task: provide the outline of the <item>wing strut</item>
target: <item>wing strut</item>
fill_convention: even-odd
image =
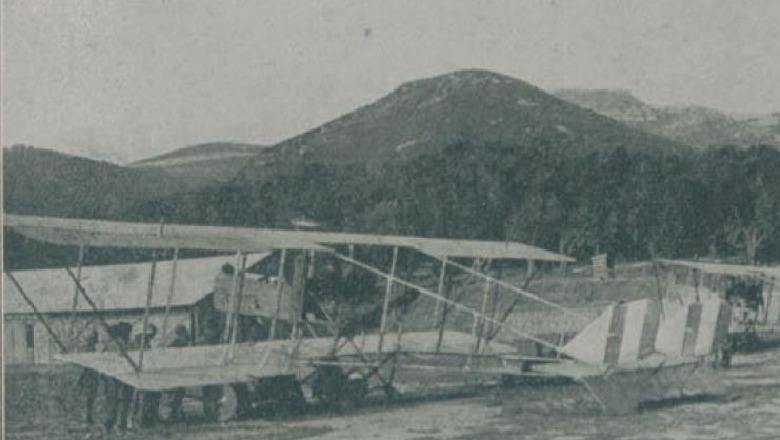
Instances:
[[[234,322],[237,318],[236,313],[236,305],[239,299],[237,297],[239,293],[239,283],[243,283],[243,281],[238,279],[244,275],[240,272],[245,269],[241,262],[243,261],[245,265],[245,259],[242,259],[242,253],[240,250],[236,252],[235,258],[236,258],[233,270],[233,276],[231,292],[226,313],[225,325],[222,337],[223,348],[222,353],[222,362],[226,363],[228,359],[228,345],[231,341],[231,329],[234,329]]]
[[[242,254],[241,259],[241,263],[239,277],[239,283],[234,308],[232,312],[234,316],[232,326],[232,330],[230,342],[228,359],[232,361],[235,354],[235,347],[237,340],[237,336],[240,328],[239,325],[239,311],[245,283],[245,277],[247,258],[247,254]]]
[[[474,352],[475,354],[479,352],[481,343],[484,336],[485,324],[484,320],[480,322],[475,315],[472,330],[473,335],[476,339]],[[481,316],[486,316],[487,307],[487,303],[491,285],[491,280],[486,277],[481,307]],[[485,271],[489,270],[487,267]]]
[[[60,349],[62,353],[68,352],[66,348],[60,340],[47,321],[37,308],[33,302],[24,291],[22,287],[10,271],[4,270],[5,273],[13,283],[17,289],[17,290],[32,309],[35,316],[39,319]]]
[[[470,267],[457,263],[451,260],[447,260],[447,264],[458,268],[464,271],[475,275],[491,282],[495,284],[510,290],[528,298],[557,309],[563,313],[579,317],[585,317],[585,316],[553,302],[540,297],[525,290],[506,282],[490,276]],[[429,255],[437,260],[444,261],[444,259],[440,257],[428,254]]]
[[[178,262],[179,248],[175,247],[173,254],[173,259],[170,285],[168,295],[167,294],[165,309],[163,318],[161,338],[165,338],[168,333],[167,332],[169,317],[172,301],[175,291],[177,268]],[[195,330],[193,326],[192,330],[194,335]]]
[[[148,327],[149,311],[154,291],[154,285],[156,276],[157,258],[157,251],[153,249],[152,256],[151,269],[147,287],[147,294],[142,323],[142,328],[141,343],[139,349],[138,366],[138,370],[141,371],[143,367],[144,354],[145,352],[147,342],[152,343],[146,340]]]
[[[278,323],[285,279],[284,274],[284,268],[286,261],[287,248],[283,248],[281,251],[277,280],[278,278],[278,288],[274,313],[274,315],[272,319],[270,331],[268,339],[273,340],[276,334],[276,328]]]
[[[430,290],[400,278],[392,277],[393,281],[400,284],[415,290],[426,296],[439,300],[443,303],[462,311],[469,313],[475,316],[479,314],[476,310],[449,299],[441,296]],[[556,350],[563,348],[545,340],[511,327],[502,322],[492,318],[486,317],[481,318],[487,322],[490,322],[502,328],[504,328],[524,338]],[[347,262],[387,279],[392,276],[374,267],[355,259],[346,256],[336,252],[333,256]],[[494,279],[494,282],[505,284],[504,282]]]
[[[73,280],[78,290],[82,295],[93,310],[102,325],[111,339],[118,343],[120,350],[120,354],[124,357],[136,373],[140,371],[139,367],[133,359],[128,356],[126,345],[122,342],[117,340],[112,334],[113,332],[109,331],[109,326],[108,324],[100,313],[97,306],[87,294],[85,290],[76,276],[70,268],[66,266],[65,270]]]
[[[444,256],[442,260],[439,276],[437,291],[438,295],[443,296],[444,285],[446,273],[447,263],[447,256]],[[438,326],[439,317],[441,313],[441,303],[437,300],[435,305],[434,316],[433,322],[434,322],[433,330],[436,330]]]
[[[388,308],[394,280],[397,262],[398,252],[398,248],[396,245],[393,250],[391,269],[389,277],[386,277],[386,285],[383,305],[381,318],[380,331],[378,343],[378,350],[381,354],[383,346],[384,335],[386,331]]]
[[[68,343],[72,346],[75,345],[76,333],[75,327],[76,319],[76,312],[78,304],[79,294],[78,289],[74,288],[69,331],[69,339]],[[79,249],[77,263],[77,269],[76,274],[79,279],[81,279],[82,268],[85,256],[85,246],[80,244]]]
[[[435,351],[439,354],[443,339],[448,310],[447,305],[443,304],[441,300],[437,299],[436,301],[435,312],[436,318],[434,321],[434,327],[438,332],[437,341]],[[447,256],[443,256],[439,277],[439,282],[437,288],[437,294],[441,297],[446,298],[445,291],[447,263]]]

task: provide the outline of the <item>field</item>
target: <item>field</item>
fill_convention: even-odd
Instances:
[[[246,420],[223,424],[207,423],[192,416],[187,423],[156,427],[109,437],[127,439],[175,439],[236,440],[268,438],[282,440],[305,439],[319,440],[338,439],[401,439],[406,440],[467,439],[496,440],[508,438],[531,439],[721,439],[741,438],[746,440],[775,439],[780,431],[780,350],[736,357],[732,369],[718,371],[730,389],[726,395],[648,408],[628,416],[606,416],[599,413],[585,394],[567,391],[559,387],[524,388],[488,389],[476,395],[434,400],[415,400],[385,404],[373,404],[336,414],[313,407],[304,415],[259,416]],[[7,400],[6,433],[8,439],[79,439],[99,437],[99,433],[81,427],[79,398],[57,399],[55,388],[48,388],[48,393],[37,391],[37,400],[28,394],[23,413],[18,405],[22,402]],[[509,399],[513,405],[501,405],[502,399]],[[28,407],[36,402],[42,407]],[[39,377],[38,384],[48,383]]]
[[[780,351],[738,357],[734,368],[721,371],[732,390],[728,395],[705,401],[651,409],[625,417],[608,417],[601,414],[599,408],[582,388],[557,386],[497,388],[488,386],[443,398],[425,394],[412,395],[398,401],[374,400],[363,406],[337,412],[311,404],[301,415],[267,410],[243,420],[223,424],[206,422],[200,414],[200,403],[192,398],[185,402],[186,423],[164,425],[112,436],[130,439],[253,439],[257,438],[292,439],[388,438],[421,440],[425,439],[478,438],[485,440],[508,438],[624,438],[628,439],[659,438],[732,438],[728,435],[711,437],[713,432],[736,433],[747,432],[747,439],[776,438],[770,434],[780,428]],[[83,426],[83,398],[76,387],[80,369],[61,365],[54,367],[13,367],[7,370],[5,404],[6,435],[12,439],[35,439],[44,438],[77,439],[103,437],[101,431]],[[656,287],[654,278],[597,280],[582,278],[548,277],[533,284],[530,289],[567,306],[596,313],[610,301],[628,300],[655,295]],[[524,302],[516,313],[520,321],[539,322],[540,329],[556,314]],[[409,315],[408,327],[429,325],[432,303],[420,302]],[[468,331],[472,321],[454,315],[453,326]],[[430,383],[442,383],[443,377],[430,375]],[[479,295],[468,293],[465,301],[474,301]],[[663,436],[655,430],[664,425]]]

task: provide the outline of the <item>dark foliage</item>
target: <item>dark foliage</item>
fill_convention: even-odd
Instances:
[[[614,253],[618,260],[646,259],[652,255],[674,257],[744,255],[747,260],[772,261],[780,260],[780,240],[777,236],[780,218],[780,149],[763,146],[746,149],[723,147],[685,155],[630,151],[622,148],[579,155],[557,155],[555,149],[457,143],[438,153],[427,154],[411,160],[391,162],[377,172],[354,165],[299,164],[287,173],[256,180],[249,179],[191,195],[149,202],[131,210],[137,220],[153,220],[163,217],[172,221],[216,224],[288,227],[290,218],[303,216],[318,220],[328,229],[448,237],[522,241],[585,258],[597,251]],[[751,240],[759,242],[751,254]]]
[[[482,71],[464,71],[408,83],[382,99],[310,131],[260,151],[236,173],[236,168],[204,164],[179,174],[155,169],[125,167],[33,149],[13,148],[4,153],[5,211],[11,213],[241,226],[290,227],[290,220],[301,216],[318,221],[328,230],[523,241],[585,259],[597,252],[608,252],[618,261],[652,257],[741,256],[745,261],[776,262],[780,259],[780,149],[760,145],[745,149],[728,146],[699,150],[636,129],[554,97],[533,86],[513,78]],[[10,268],[46,264],[52,255],[75,261],[75,250],[35,245],[6,233],[5,260]],[[141,255],[89,252],[89,262],[127,260]],[[235,178],[214,179],[223,172]]]

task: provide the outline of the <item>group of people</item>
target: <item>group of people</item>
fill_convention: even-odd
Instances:
[[[90,368],[85,368],[78,382],[86,398],[85,423],[91,426],[95,424],[94,415],[99,388],[102,382],[105,395],[105,418],[102,423],[106,432],[127,430],[131,413],[139,425],[146,426],[159,422],[158,412],[161,394],[156,392],[138,392],[128,385],[113,377],[101,374]],[[157,327],[153,324],[149,325],[146,332],[138,334],[131,340],[133,326],[125,321],[107,327],[107,340],[102,341],[101,352],[120,352],[124,350],[150,349],[157,334]],[[170,420],[183,419],[182,405],[184,396],[184,389],[175,389],[171,394]],[[178,325],[174,331],[174,339],[166,345],[170,347],[182,347],[190,344],[190,335],[185,325]],[[93,331],[86,338],[84,351],[97,352],[100,339],[97,331]]]

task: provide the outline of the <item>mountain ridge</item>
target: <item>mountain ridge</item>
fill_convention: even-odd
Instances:
[[[258,150],[268,147],[266,145],[243,143],[239,143],[227,141],[216,141],[212,142],[202,143],[178,148],[166,153],[145,158],[132,162],[127,166],[153,166],[157,165],[156,163],[171,159],[184,158],[203,155],[223,155],[247,153],[256,154]]]
[[[268,146],[258,144],[238,143],[222,141],[205,143],[179,148],[170,152],[144,159],[128,164],[129,168],[144,169],[159,169],[183,179],[198,181],[205,185],[228,182],[237,175],[247,162]]]
[[[753,122],[748,118],[738,118],[708,107],[696,105],[653,106],[644,102],[629,91],[618,89],[586,89],[572,88],[555,90],[552,93],[560,98],[624,123],[628,126],[699,148],[710,146],[731,144],[743,147],[759,144],[767,144],[780,145],[780,120],[773,126],[758,118]]]
[[[387,160],[412,158],[424,152],[437,151],[457,142],[470,142],[476,144],[526,145],[545,144],[572,154],[582,153],[621,146],[632,150],[653,149],[670,151],[687,149],[684,145],[631,127],[556,97],[533,85],[514,77],[478,69],[469,69],[403,83],[387,95],[312,129],[266,148],[243,170],[242,174],[256,174],[281,163],[306,161],[348,163],[365,163],[372,167]]]

